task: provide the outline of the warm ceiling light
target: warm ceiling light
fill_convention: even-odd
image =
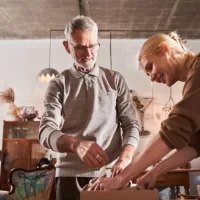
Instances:
[[[59,72],[52,68],[50,68],[51,56],[51,31],[53,30],[50,30],[50,35],[49,50],[49,68],[46,68],[40,71],[37,76],[37,80],[44,83],[49,83],[54,77],[55,79],[55,76],[59,74]]]
[[[37,80],[44,83],[48,83],[54,78],[55,78],[56,75],[59,74],[55,69],[51,68],[46,68],[42,70],[41,70],[38,75],[37,78]]]

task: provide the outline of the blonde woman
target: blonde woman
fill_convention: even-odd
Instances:
[[[144,152],[139,156],[119,174],[112,178],[100,178],[96,183],[91,186],[90,190],[109,190],[122,188],[128,181],[138,176],[142,172],[150,166],[156,163],[160,160],[173,149],[177,149],[177,151],[168,158],[156,165],[156,166],[137,181],[138,185],[144,185],[151,188],[155,183],[157,176],[187,163],[200,155],[200,55],[196,55],[186,49],[184,42],[174,31],[168,35],[164,34],[157,34],[152,36],[144,43],[139,56],[139,64],[152,81],[165,84],[170,87],[171,86],[178,81],[185,82],[182,93],[183,95],[182,100],[174,106],[167,119],[162,122],[161,125],[160,131],[150,143]]]

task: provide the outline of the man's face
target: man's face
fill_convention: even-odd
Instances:
[[[67,52],[71,54],[74,60],[76,66],[79,67],[88,68],[88,69],[93,67],[95,65],[97,57],[97,53],[99,46],[97,34],[95,31],[90,31],[86,30],[76,29],[73,33],[68,42],[64,42],[64,45],[67,51]]]

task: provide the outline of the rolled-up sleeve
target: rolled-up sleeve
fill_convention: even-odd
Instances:
[[[194,64],[194,67],[190,71],[186,82],[184,86],[183,93],[183,99],[178,103],[174,106],[167,119],[162,122],[160,132],[159,132],[161,137],[166,143],[170,148],[182,149],[184,147],[189,144],[192,147],[200,154],[200,142],[198,146],[196,141],[199,141],[200,135],[200,77],[200,60]]]
[[[193,148],[197,151],[197,157],[199,157],[200,155],[200,131],[196,132],[198,133],[192,134],[192,135],[189,142],[189,146]]]
[[[136,109],[133,104],[131,99],[130,96],[129,90],[123,77],[119,74],[118,73],[117,88],[118,93],[117,96],[117,112],[119,120],[120,121],[123,133],[123,145],[129,144],[137,148],[139,140],[139,127],[136,113]]]
[[[50,82],[45,94],[44,107],[45,109],[40,123],[39,134],[39,140],[41,144],[45,147],[54,151],[58,152],[57,143],[58,138],[64,135],[59,129],[62,119],[61,115],[62,111],[63,91],[62,84],[58,83],[59,80],[55,79]]]

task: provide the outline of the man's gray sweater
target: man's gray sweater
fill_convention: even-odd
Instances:
[[[45,111],[41,121],[39,132],[39,139],[42,145],[49,149],[58,152],[57,143],[58,138],[65,134],[85,140],[94,141],[104,150],[105,150],[109,158],[109,162],[108,167],[112,167],[113,162],[118,158],[122,145],[128,144],[133,145],[136,149],[139,139],[139,132],[138,123],[136,119],[136,112],[131,101],[129,91],[124,79],[119,73],[96,65],[94,69],[87,74],[77,71],[75,67],[64,71],[54,79],[50,83],[47,89],[44,103]],[[75,153],[58,153],[57,157],[56,172],[57,177],[77,176],[94,177],[99,175],[99,168],[92,168],[82,162],[80,158]]]

